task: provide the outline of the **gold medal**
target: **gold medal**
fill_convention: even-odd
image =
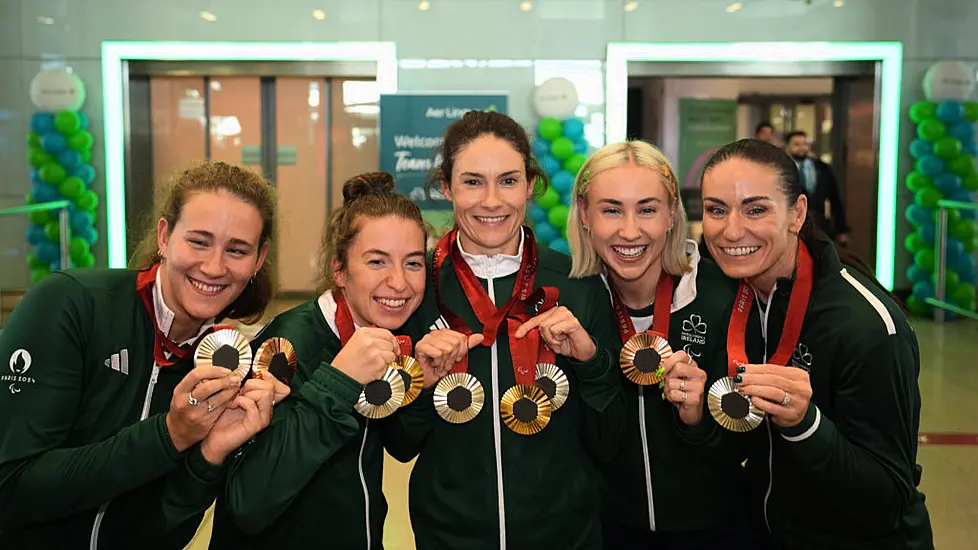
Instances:
[[[433,396],[434,406],[439,416],[448,422],[455,424],[465,423],[475,418],[481,410],[484,404],[484,391],[482,385],[475,376],[467,373],[458,372],[449,374],[440,380],[436,386]]]
[[[500,414],[505,425],[513,431],[522,435],[533,435],[542,431],[549,423],[552,412],[552,403],[542,389],[536,386],[517,384],[509,389],[502,397],[500,403]]]
[[[536,386],[540,388],[544,392],[551,402],[552,411],[557,411],[566,401],[569,395],[569,382],[566,376],[560,368],[553,364],[545,363],[539,363],[536,368]]]
[[[710,388],[707,399],[710,412],[719,425],[728,430],[736,432],[746,432],[757,428],[763,420],[765,413],[754,405],[749,397],[738,392],[732,377],[725,377],[716,381]]]
[[[293,346],[289,340],[279,337],[275,337],[267,340],[260,345],[255,354],[252,370],[254,378],[262,379],[267,371],[284,383],[288,384],[297,368],[297,356]]]
[[[668,341],[660,335],[647,332],[641,332],[630,337],[622,349],[620,355],[620,365],[623,372],[628,379],[634,383],[645,386],[659,384],[664,378],[664,372],[661,366],[662,361],[671,356],[673,352]]]
[[[423,371],[420,365],[413,357],[407,356],[400,356],[388,366],[395,369],[402,378],[403,384],[405,388],[405,395],[401,406],[406,406],[413,402],[420,394],[423,388],[424,380],[424,376]]]
[[[381,419],[391,415],[400,407],[404,400],[405,394],[404,380],[397,370],[388,366],[382,378],[369,383],[364,387],[354,408],[363,416],[369,419]]]
[[[248,340],[238,331],[231,329],[222,329],[210,333],[202,339],[194,353],[194,367],[200,367],[215,366],[222,367],[235,371],[244,378],[251,368],[252,360],[252,352]]]

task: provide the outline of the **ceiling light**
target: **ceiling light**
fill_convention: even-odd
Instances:
[[[839,8],[844,7],[845,3],[844,0],[834,0],[833,5],[834,7]]]
[[[324,11],[320,9],[315,9],[317,10],[313,10],[312,15],[315,19],[319,20],[323,20],[327,17]]]
[[[208,11],[202,11],[199,13],[199,17],[204,20],[209,22],[213,22],[217,20],[217,16],[213,13]]]
[[[520,9],[523,11],[530,11],[532,8],[532,2],[529,0],[524,0],[520,5]]]
[[[427,0],[421,0],[421,1],[418,5],[418,9],[422,11],[426,11],[430,9],[431,5],[429,1]]]
[[[624,5],[623,8],[625,12],[631,12],[637,9],[638,5],[638,1],[636,0],[629,0],[631,1],[627,1]]]
[[[726,11],[729,13],[734,13],[741,10],[744,7],[740,1],[736,1],[726,6]]]

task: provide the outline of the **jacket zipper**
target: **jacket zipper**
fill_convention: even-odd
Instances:
[[[644,386],[639,386],[638,391],[639,420],[641,441],[644,460],[643,464],[645,471],[645,480],[648,502],[648,511],[649,525],[652,532],[656,531],[651,469],[649,456],[647,430],[645,415]]]
[[[499,521],[500,550],[506,550],[506,524],[504,490],[501,449],[501,419],[499,409],[499,401],[500,397],[498,373],[498,358],[497,341],[491,347],[491,373],[493,390],[494,440],[496,467]],[[495,304],[492,264],[487,259],[487,273],[488,293],[491,301]]]
[[[153,395],[158,378],[160,367],[154,362],[150,379],[144,399],[144,402],[140,417],[140,421],[145,421],[148,417]],[[90,538],[90,550],[97,550],[99,533],[102,522],[107,509],[111,500],[102,504],[99,509],[95,518]]]
[[[358,459],[358,467],[359,475],[363,491],[365,502],[365,519],[367,550],[372,549],[371,540],[370,517],[370,502],[369,493],[363,469],[363,456],[369,430],[369,420],[365,421],[364,433]]]
[[[769,499],[773,486],[773,444],[771,431],[770,418],[765,418],[766,422],[769,453],[768,461],[769,477],[769,484],[764,499],[764,503],[763,510],[766,528],[770,534],[771,532],[768,516],[768,505]],[[764,363],[767,363],[768,357],[768,333],[767,326],[770,310],[777,288],[776,282],[763,311],[761,321],[762,337],[764,341]]]

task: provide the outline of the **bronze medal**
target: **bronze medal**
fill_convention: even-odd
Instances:
[[[294,348],[290,341],[281,337],[273,337],[262,343],[256,351],[252,368],[253,377],[257,379],[263,379],[265,373],[269,373],[280,381],[287,384],[291,381],[292,375],[297,369],[297,356]]]
[[[747,432],[756,428],[762,423],[765,413],[756,407],[750,398],[738,392],[732,377],[725,377],[717,380],[710,388],[707,399],[710,412],[719,425],[728,430],[736,432]]]
[[[354,408],[363,416],[369,419],[380,419],[388,417],[396,411],[403,403],[405,396],[404,380],[398,370],[388,366],[382,378],[368,383],[361,392],[360,396]]]
[[[476,417],[483,407],[485,398],[483,387],[476,377],[468,373],[462,372],[456,372],[446,376],[439,381],[435,388],[433,398],[435,408],[438,415],[446,421],[455,424],[460,424],[468,422]]]
[[[646,386],[657,384],[663,380],[665,376],[661,363],[673,354],[670,344],[663,336],[648,332],[642,332],[631,336],[624,345],[620,353],[620,366],[627,379],[639,385]]]
[[[536,386],[517,384],[509,389],[502,397],[500,401],[500,415],[505,425],[513,431],[521,435],[534,435],[541,432],[549,423],[553,409],[551,400],[547,396],[542,389]]]
[[[210,333],[201,340],[194,354],[194,367],[218,366],[237,372],[243,379],[251,369],[252,359],[252,352],[248,341],[239,331],[232,329],[222,329]]]
[[[561,369],[554,364],[546,363],[539,363],[536,368],[536,386],[540,388],[544,392],[551,402],[552,411],[557,411],[566,401],[569,395],[570,388],[568,379]]]

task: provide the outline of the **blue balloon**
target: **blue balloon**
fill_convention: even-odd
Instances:
[[[44,263],[50,263],[59,259],[60,253],[58,245],[46,239],[36,245],[35,246],[35,255],[38,259],[40,261]]]
[[[561,193],[561,204],[571,207],[572,203],[572,198],[573,190],[571,189],[565,193]]]
[[[958,175],[947,172],[942,172],[934,178],[934,183],[936,188],[941,191],[944,196],[949,196],[961,188],[961,179]]]
[[[547,221],[543,221],[535,224],[533,230],[538,241],[542,243],[548,243],[560,236],[560,232]]]
[[[589,144],[585,139],[581,139],[574,142],[574,150],[576,154],[587,154],[589,150]]]
[[[944,100],[937,107],[936,113],[938,118],[943,122],[948,123],[953,123],[962,119],[964,115],[964,107],[961,102],[952,100]]]
[[[84,240],[88,243],[90,247],[96,243],[98,239],[98,233],[96,229],[90,226],[74,233],[74,235]]]
[[[975,136],[974,125],[968,121],[961,121],[948,126],[947,134],[957,139],[963,143],[973,141]]]
[[[971,210],[961,210],[959,213],[960,217],[965,219],[974,220],[978,219],[978,212]]]
[[[58,162],[69,172],[78,166],[82,164],[83,160],[82,154],[78,151],[70,148],[66,148],[58,154]]]
[[[907,277],[913,284],[924,282],[928,282],[931,280],[931,276],[930,272],[926,271],[915,265],[911,265],[907,271]]]
[[[571,191],[573,187],[575,178],[572,174],[564,170],[561,170],[551,177],[551,184],[554,188],[557,191],[563,195]]]
[[[41,149],[48,153],[57,154],[63,151],[67,148],[67,143],[65,137],[59,133],[51,131],[41,135],[40,140]]]
[[[61,270],[61,261],[60,257],[50,263],[50,270],[53,272]],[[75,268],[76,266],[73,260],[69,259],[69,264],[68,268]]]
[[[952,237],[948,237],[946,243],[945,248],[948,258],[955,258],[966,255],[963,244],[962,242]]]
[[[916,160],[933,154],[933,145],[931,142],[919,139],[914,139],[910,146],[910,153]]]
[[[80,121],[80,130],[87,130],[89,126],[89,119],[85,113],[81,111],[76,111]]]
[[[922,301],[928,298],[933,298],[935,294],[935,288],[932,282],[928,280],[928,281],[916,283],[913,287],[912,294]]]
[[[41,203],[54,201],[62,198],[56,188],[45,183],[34,183],[32,187],[32,195],[37,203]]]
[[[936,236],[936,229],[934,224],[920,226],[919,233],[924,241],[928,246],[933,246],[935,242]]]
[[[42,242],[46,239],[43,226],[35,224],[31,224],[27,229],[25,233],[27,241],[33,246],[35,246]]]
[[[91,213],[84,211],[76,210],[78,211],[69,211],[69,224],[73,232],[79,232],[88,227],[92,227],[94,221]]]
[[[926,155],[919,160],[919,170],[926,175],[935,176],[945,170],[945,164],[941,159],[933,155]]]
[[[546,210],[539,205],[534,202],[530,207],[530,216],[533,221],[539,223],[547,220],[548,214]]]
[[[967,156],[974,157],[978,156],[978,144],[973,140],[971,140],[962,142],[962,146],[961,153]]]
[[[37,112],[32,115],[30,122],[31,130],[40,135],[50,132],[54,130],[54,117],[52,113],[42,112]]]
[[[570,249],[569,244],[567,240],[563,238],[557,238],[550,241],[548,246],[553,250],[565,254],[570,255]]]
[[[548,176],[552,178],[556,174],[562,169],[562,163],[549,154],[539,157],[540,166]]]
[[[38,168],[31,168],[30,174],[30,178],[33,183],[42,183],[46,184],[43,179],[41,179]]]
[[[546,140],[539,137],[534,140],[533,145],[533,155],[539,159],[543,157],[549,153],[550,149],[550,143]]]
[[[949,200],[961,202],[972,202],[973,198],[972,192],[966,188],[960,187],[955,191],[951,194],[947,195],[947,199]],[[963,209],[960,213],[963,217],[964,212]]]
[[[95,170],[90,164],[80,164],[71,171],[71,175],[79,178],[88,185],[91,185],[95,179]]]
[[[574,118],[563,121],[563,135],[573,141],[576,141],[584,136],[585,128],[584,122],[577,118]]]
[[[934,222],[930,210],[921,204],[913,204],[907,208],[906,213],[907,219],[916,226],[933,226]]]

